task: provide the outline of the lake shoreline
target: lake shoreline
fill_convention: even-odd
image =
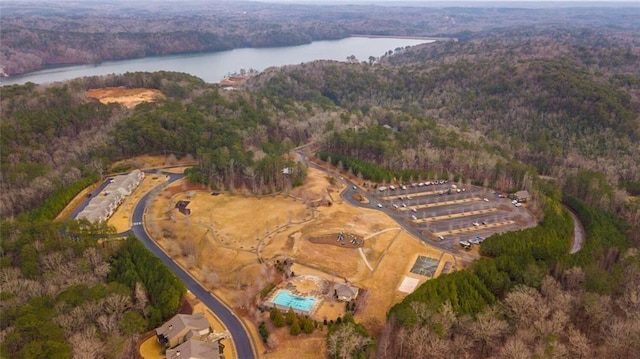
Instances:
[[[41,84],[66,81],[77,78],[134,72],[151,72],[164,71],[188,73],[208,83],[218,84],[231,74],[252,70],[260,72],[269,67],[277,67],[321,60],[344,61],[353,55],[362,62],[372,56],[381,57],[392,49],[445,40],[430,38],[381,36],[373,35],[355,35],[337,40],[322,40],[300,45],[262,48],[241,48],[212,52],[195,52],[104,61],[98,63],[48,67],[41,70],[0,78],[0,87],[30,82]]]
[[[417,40],[438,41],[457,41],[457,38],[434,37],[409,36],[404,36],[382,35],[377,35],[357,34],[353,34],[348,37],[369,38],[380,38],[385,39],[383,38],[400,39]]]

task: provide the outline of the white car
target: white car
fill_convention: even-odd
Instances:
[[[406,203],[402,203],[402,207],[407,207]]]
[[[411,217],[413,220],[417,220],[417,217],[415,215],[411,215]]]
[[[488,198],[483,198],[483,201],[488,202],[489,202]]]
[[[479,226],[480,224],[477,222],[476,222],[471,223],[475,226]]]
[[[353,190],[357,190],[357,188],[355,185],[353,186],[352,187]]]
[[[416,208],[411,208],[411,211],[415,213],[417,213],[417,212]]]
[[[378,208],[382,208],[382,204],[380,203],[378,203],[377,206]]]
[[[399,207],[397,204],[393,204],[393,207],[396,209],[400,208]]]
[[[522,205],[522,203],[517,203],[516,202],[515,207],[521,207]]]
[[[440,241],[444,240],[444,237],[442,235],[438,235],[437,237]]]

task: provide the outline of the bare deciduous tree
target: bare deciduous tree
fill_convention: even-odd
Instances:
[[[579,359],[592,357],[592,351],[590,343],[587,337],[582,333],[580,331],[573,328],[569,328],[567,335],[568,341],[568,347],[571,354]]]
[[[96,321],[100,329],[103,333],[107,335],[118,334],[118,321],[115,314],[110,315],[104,314],[99,316]]]
[[[480,351],[483,357],[486,350],[491,348],[501,340],[506,333],[509,327],[506,321],[499,319],[497,315],[498,311],[494,306],[484,312],[480,313],[475,321],[471,322],[468,328],[469,332],[474,339],[481,343],[481,347]]]
[[[134,289],[134,308],[138,311],[142,313],[146,318],[147,312],[148,296],[146,290],[141,282],[137,282]]]
[[[119,294],[113,294],[106,297],[103,306],[105,313],[114,316],[116,321],[119,321],[126,310],[130,309],[132,306],[131,297]]]
[[[70,336],[69,341],[73,349],[73,359],[93,359],[104,358],[106,353],[106,345],[102,342],[98,336],[94,326],[89,326],[78,332],[77,332]]]
[[[371,343],[371,339],[363,336],[356,332],[354,324],[350,323],[347,323],[342,325],[333,333],[328,337],[328,352],[330,357],[333,358],[347,359],[352,357],[357,351],[362,349]]]
[[[510,292],[505,299],[504,302],[507,313],[515,322],[518,327],[524,328],[529,327],[537,320],[541,318],[544,318],[549,314],[550,310],[538,291],[533,288],[523,286],[519,286]]]
[[[526,359],[531,358],[531,352],[527,346],[523,341],[516,337],[512,337],[505,343],[500,351],[500,358],[509,359]]]

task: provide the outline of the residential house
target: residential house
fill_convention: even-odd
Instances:
[[[130,195],[140,183],[144,177],[144,173],[139,170],[135,170],[126,175],[121,175],[108,179],[108,182],[101,192],[101,193],[93,197],[86,206],[76,217],[78,219],[84,218],[92,222],[97,222],[106,221],[115,211],[124,200],[126,196]]]
[[[209,342],[201,341],[193,339],[190,339],[185,342],[172,349],[168,349],[166,352],[166,359],[218,359],[222,358],[220,350],[220,346],[217,341]]]
[[[338,283],[333,286],[334,291],[334,295],[336,296],[338,300],[347,302],[356,299],[360,290],[356,287],[352,286],[348,283]]]
[[[199,339],[206,336],[212,332],[211,328],[208,321],[205,317],[204,313],[201,312],[193,315],[185,314],[178,314],[165,323],[160,327],[156,329],[157,338],[158,342],[168,348],[173,348],[191,339]]]

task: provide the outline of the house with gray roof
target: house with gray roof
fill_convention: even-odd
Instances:
[[[221,359],[220,346],[217,341],[209,342],[201,341],[193,339],[190,339],[185,342],[172,349],[168,349],[166,352],[166,359]]]
[[[333,286],[334,291],[334,295],[336,296],[338,300],[343,301],[349,301],[354,300],[358,297],[359,289],[356,287],[352,286],[348,283],[338,283]]]
[[[144,177],[144,173],[139,170],[135,170],[128,174],[116,176],[108,179],[108,183],[100,193],[91,199],[87,206],[76,216],[76,219],[86,219],[91,222],[102,222],[107,220],[124,200],[126,196],[130,195],[140,183]]]
[[[158,328],[156,329],[156,333],[158,342],[168,348],[174,348],[177,346],[190,340],[199,340],[207,337],[207,335],[213,332],[203,312],[191,315],[187,314],[178,314]]]

